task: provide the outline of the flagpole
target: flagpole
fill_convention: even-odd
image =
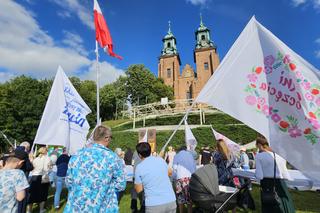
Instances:
[[[96,47],[95,51],[96,55],[96,84],[97,90],[96,97],[97,101],[96,99],[97,109],[97,115],[96,122],[97,120],[97,125],[100,125],[101,124],[100,117],[100,100],[99,95],[100,81],[99,83],[100,76],[99,61],[98,44],[97,39],[96,42]]]

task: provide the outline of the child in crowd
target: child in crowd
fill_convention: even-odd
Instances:
[[[18,212],[18,201],[22,201],[25,197],[25,191],[29,186],[28,182],[24,173],[20,169],[23,164],[25,158],[26,153],[20,150],[15,150],[15,152],[8,156],[6,160],[5,165],[0,171],[0,212],[4,213],[9,212]]]

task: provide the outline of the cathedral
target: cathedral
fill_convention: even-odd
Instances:
[[[196,42],[194,52],[194,61],[196,65],[196,71],[187,63],[180,74],[180,69],[181,63],[177,46],[176,38],[171,31],[170,22],[169,23],[169,29],[167,35],[162,39],[163,43],[163,49],[162,49],[158,64],[158,77],[163,79],[165,84],[172,87],[174,91],[174,95],[175,99],[195,99],[199,93],[219,65],[220,61],[217,52],[217,48],[213,41],[210,38],[210,31],[203,23],[201,17],[200,25],[195,33],[195,38]]]

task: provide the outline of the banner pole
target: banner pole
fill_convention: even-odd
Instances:
[[[14,146],[7,137],[2,131],[0,131],[2,135],[11,147],[16,148]]]
[[[97,115],[96,122],[97,120],[97,125],[100,125],[101,124],[100,117],[100,97],[99,93],[100,85],[100,76],[99,61],[98,44],[97,40],[96,42],[96,46],[95,50],[96,56],[96,84],[97,90],[96,97],[97,101],[96,99],[97,111]]]
[[[183,121],[187,119],[188,115],[194,106],[196,102],[194,101],[187,111],[186,112],[184,116],[181,120],[179,124],[176,127],[174,131],[169,138],[165,144],[162,148],[160,152],[160,154],[164,154],[165,150],[167,146],[170,142],[177,131],[182,124]]]

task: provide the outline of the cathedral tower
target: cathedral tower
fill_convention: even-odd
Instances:
[[[210,37],[210,31],[203,23],[201,13],[200,16],[200,25],[195,34],[196,43],[194,53],[194,61],[196,65],[197,75],[197,83],[195,91],[194,97],[196,97],[213,73],[218,66],[220,62],[219,61],[219,57],[216,51],[217,49],[216,45],[213,42]]]
[[[178,79],[180,75],[180,66],[181,64],[179,55],[177,49],[177,44],[176,39],[172,33],[171,30],[170,20],[169,22],[169,27],[167,35],[162,39],[163,43],[163,48],[161,52],[161,56],[159,57],[158,68],[158,77],[163,79],[165,84],[170,86],[174,88],[175,87],[175,83]]]

